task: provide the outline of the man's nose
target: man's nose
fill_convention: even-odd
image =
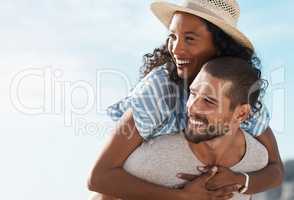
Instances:
[[[198,113],[201,108],[201,99],[199,95],[195,96],[192,100],[191,98],[188,103],[187,108],[188,113],[191,113],[192,114],[197,112]]]

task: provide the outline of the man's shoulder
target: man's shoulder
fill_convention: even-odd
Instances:
[[[244,133],[246,144],[246,150],[245,154],[243,158],[237,165],[232,168],[237,171],[249,172],[259,170],[265,167],[268,163],[268,152],[265,146],[259,142],[256,138],[249,134],[245,132]]]

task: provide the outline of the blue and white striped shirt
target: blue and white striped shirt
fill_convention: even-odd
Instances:
[[[163,66],[153,69],[153,70],[137,84],[133,90],[129,94],[129,95],[117,103],[108,107],[107,112],[110,117],[115,121],[119,120],[128,109],[132,109],[132,112],[136,127],[144,140],[148,140],[161,135],[172,134],[178,133],[186,128],[187,120],[186,110],[187,94],[182,85],[178,85],[171,81],[167,69]],[[244,123],[241,124],[241,128],[245,131],[254,136],[258,136],[263,133],[268,126],[270,120],[269,113],[265,106],[262,106],[262,109],[251,117]]]

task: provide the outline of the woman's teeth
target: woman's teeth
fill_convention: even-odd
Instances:
[[[188,60],[176,60],[176,61],[178,65],[188,64],[192,63]]]

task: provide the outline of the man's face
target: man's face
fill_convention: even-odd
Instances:
[[[169,36],[168,49],[171,55],[176,63],[178,76],[182,78],[182,79],[193,80],[199,72],[203,64],[215,56],[216,52],[213,42],[212,34],[208,31],[206,25],[200,18],[186,13],[176,12],[173,17],[169,29],[170,33]]]
[[[194,143],[199,143],[205,141],[211,140],[225,135],[230,131],[234,122],[232,121],[234,111],[230,110],[230,99],[225,95],[231,85],[231,82],[222,80],[214,77],[209,74],[202,69],[196,78],[193,82],[190,87],[191,92],[187,103],[188,117],[188,125],[185,131],[185,135],[188,140]]]

